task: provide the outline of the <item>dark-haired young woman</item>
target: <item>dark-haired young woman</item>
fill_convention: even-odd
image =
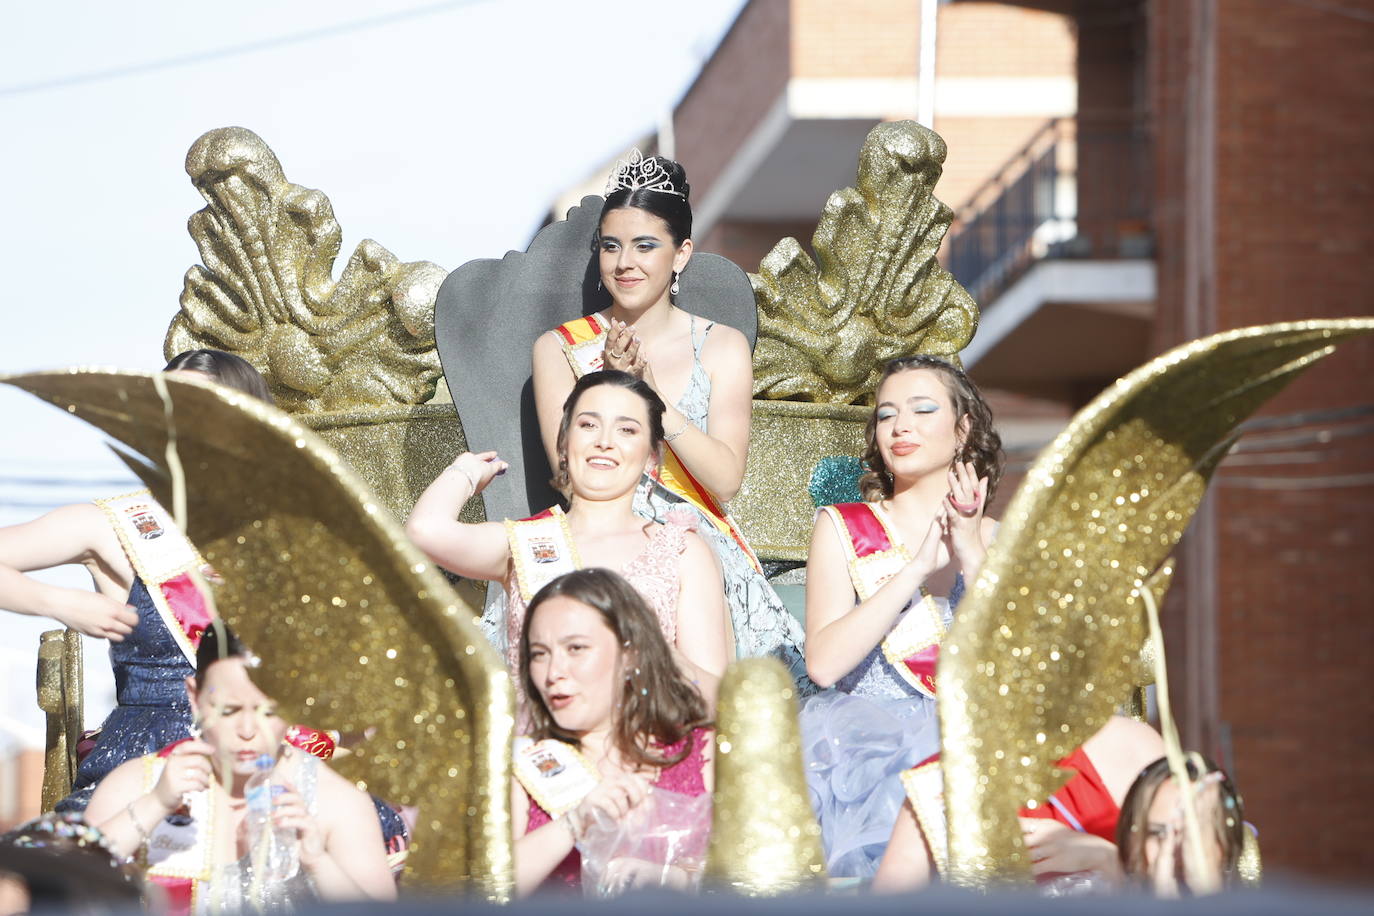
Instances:
[[[679,506],[697,517],[697,530],[719,559],[739,656],[773,655],[783,660],[804,683],[801,627],[766,581],[751,551],[722,506],[739,491],[745,474],[751,422],[752,358],[747,338],[735,328],[714,323],[676,307],[675,299],[693,250],[690,187],[680,164],[661,157],[639,158],[637,152],[612,174],[595,241],[600,281],[612,299],[609,309],[568,323],[540,336],[533,347],[533,384],[542,437],[552,467],[558,463],[557,434],[563,403],[578,377],[601,368],[621,369],[643,379],[665,403],[663,464],[647,471],[634,503],[637,514],[661,523]]]
[[[325,900],[391,900],[397,895],[373,803],[366,794],[313,756],[285,744],[288,729],[272,701],[251,681],[253,659],[223,625],[209,627],[197,647],[195,671],[182,684],[200,729],[199,736],[177,741],[119,766],[100,782],[87,810],[88,820],[103,832],[113,853],[139,861],[149,879],[165,888],[169,916],[269,911],[318,897]],[[272,759],[271,818],[275,829],[295,834],[298,861],[273,878],[253,870],[262,860],[252,856],[245,790],[262,756]]]
[[[817,515],[807,566],[806,617],[806,666],[814,682],[830,689],[810,700],[801,713],[810,788],[822,828],[830,875],[872,878],[905,798],[899,774],[939,750],[939,737],[934,698],[934,673],[939,644],[966,585],[976,576],[997,523],[984,515],[1001,473],[1002,457],[990,410],[963,372],[939,359],[917,356],[889,362],[880,380],[866,433],[864,502],[827,506]]]
[[[637,486],[646,469],[656,466],[663,437],[663,403],[645,382],[618,370],[601,370],[582,377],[566,399],[558,429],[555,485],[569,495],[570,507],[566,513],[556,507],[528,520],[470,524],[457,521],[459,510],[506,466],[494,452],[461,454],[421,495],[405,527],[415,544],[441,566],[465,577],[504,582],[507,594],[505,650],[512,672],[517,669],[519,645],[527,605],[542,585],[561,574],[585,567],[602,567],[618,571],[632,583],[653,610],[665,637],[709,694],[734,653],[718,567],[709,547],[678,517],[668,517],[663,525],[636,515],[633,505]]]
[[[651,787],[691,796],[705,795],[712,788],[712,744],[706,704],[697,688],[683,677],[651,611],[636,590],[621,577],[605,569],[585,569],[563,575],[542,587],[530,604],[519,643],[519,676],[530,699],[530,740],[517,750],[512,809],[517,835],[515,854],[517,893],[523,896],[542,886],[573,888],[580,884],[580,858],[576,845],[594,816],[618,820],[643,803]],[[635,884],[635,862],[620,863],[620,885]],[[572,770],[584,778],[569,788]],[[655,882],[663,879],[663,870],[651,868]]]
[[[83,811],[96,783],[121,762],[155,750],[190,733],[191,716],[182,682],[192,670],[195,646],[208,618],[199,592],[186,573],[186,567],[202,563],[196,550],[147,491],[61,507],[35,520],[0,529],[0,608],[52,619],[85,635],[109,639],[118,703],[103,724],[96,745],[81,761],[72,795],[57,805],[63,811]],[[191,350],[175,356],[163,371],[185,378],[214,381],[272,403],[266,382],[250,363],[233,354],[215,350]],[[83,564],[94,579],[95,592],[47,585],[23,574],[66,564]]]

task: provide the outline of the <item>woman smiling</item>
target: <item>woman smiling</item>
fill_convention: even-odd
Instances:
[[[664,635],[676,649],[685,670],[713,696],[714,683],[734,654],[719,571],[710,549],[690,528],[690,521],[674,516],[659,525],[634,513],[635,490],[645,472],[656,465],[663,438],[663,403],[645,382],[621,371],[605,370],[582,377],[565,400],[558,431],[555,485],[569,496],[570,507],[566,513],[556,507],[527,520],[468,524],[455,520],[461,507],[506,467],[494,452],[461,454],[422,494],[406,526],[413,541],[438,564],[464,577],[504,582],[507,591],[506,654],[513,672],[516,668],[526,605],[543,584],[561,574],[585,567],[602,567],[619,571],[639,592],[653,610]]]

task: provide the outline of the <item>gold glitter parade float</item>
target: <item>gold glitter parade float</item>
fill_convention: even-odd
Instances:
[[[331,275],[340,232],[324,195],[287,183],[272,151],[249,130],[230,128],[206,133],[188,154],[188,171],[209,204],[190,223],[205,264],[188,272],[181,310],[168,332],[167,352],[203,345],[240,353],[263,371],[285,413],[205,383],[170,381],[171,421],[187,473],[189,534],[227,581],[216,593],[223,615],[264,655],[263,686],[306,720],[350,731],[381,730],[339,768],[383,795],[422,807],[412,863],[416,880],[506,900],[512,883],[507,775],[513,722],[509,678],[472,623],[478,609],[408,545],[397,524],[427,481],[465,445],[453,405],[440,400],[431,306],[444,271],[427,262],[401,263],[374,242],[361,243],[338,282]],[[1129,375],[1082,412],[1029,473],[950,635],[940,674],[950,835],[950,878],[974,886],[1029,878],[1014,811],[1062,784],[1052,762],[1085,738],[1139,685],[1145,586],[1158,598],[1167,584],[1168,559],[1238,421],[1343,337],[1374,330],[1371,320],[1251,328],[1187,344]],[[732,507],[765,559],[802,560],[815,502],[832,501],[854,476],[876,365],[916,351],[956,359],[977,328],[977,306],[934,259],[951,215],[932,195],[945,151],[939,136],[908,121],[878,126],[863,147],[856,186],[831,195],[814,236],[815,261],[791,238],[778,244],[751,279],[759,312],[752,456],[744,487]],[[801,771],[795,695],[780,668],[758,659],[732,667],[721,689],[715,822],[707,871],[718,885],[759,895],[808,887],[824,876],[818,836]],[[148,374],[71,371],[5,379],[89,420],[132,448],[131,464],[164,499],[168,413]],[[79,673],[48,648],[50,722],[65,732]]]

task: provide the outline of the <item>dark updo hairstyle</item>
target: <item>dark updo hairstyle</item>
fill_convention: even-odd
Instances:
[[[927,368],[939,373],[951,401],[956,425],[967,418],[968,428],[954,458],[954,462],[972,462],[979,478],[987,478],[988,486],[985,505],[991,503],[1002,475],[1004,459],[1000,437],[994,426],[992,412],[975,385],[962,370],[942,359],[925,354],[896,358],[887,363],[875,389],[875,393],[889,377],[902,372]],[[872,502],[893,496],[894,481],[890,471],[885,465],[877,440],[877,410],[876,405],[865,428],[865,449],[861,459],[868,470],[859,480],[864,500]]]
[[[195,682],[198,690],[202,689],[208,669],[216,662],[231,658],[249,659],[254,657],[228,626],[221,619],[214,619],[203,632],[196,653]]]
[[[595,251],[600,248],[600,226],[607,214],[615,210],[628,208],[639,209],[658,217],[666,223],[673,241],[676,246],[691,238],[693,218],[689,201],[690,189],[684,169],[679,163],[661,156],[654,156],[643,159],[646,166],[652,170],[654,164],[663,170],[676,193],[645,188],[629,189],[623,188],[612,191],[606,197],[598,224],[598,230],[593,245]]]
[[[168,362],[162,371],[173,371],[177,370],[198,372],[208,375],[218,383],[246,393],[270,404],[275,403],[264,378],[252,364],[237,355],[214,349],[195,349],[177,354]]]
[[[666,407],[659,395],[644,381],[624,371],[612,369],[604,369],[581,376],[564,402],[562,415],[556,441],[556,450],[558,457],[558,467],[550,483],[554,488],[567,495],[571,484],[567,460],[567,438],[579,399],[587,390],[604,385],[620,387],[634,392],[644,400],[649,419],[649,431],[652,450],[656,453],[660,450],[664,439],[663,417]]]
[[[1190,753],[1186,755],[1186,772],[1200,796],[1216,785],[1216,805],[1198,805],[1199,825],[1204,834],[1210,832],[1222,851],[1221,865],[1223,883],[1229,883],[1237,877],[1237,866],[1245,844],[1245,826],[1242,800],[1233,782],[1217,764],[1205,755]],[[1116,843],[1120,860],[1128,880],[1135,882],[1149,882],[1151,870],[1146,860],[1146,842],[1150,834],[1149,811],[1160,788],[1172,775],[1167,757],[1161,757],[1143,769],[1131,786],[1123,800],[1117,826]]]
[[[710,724],[708,710],[700,691],[684,677],[664,636],[656,616],[636,589],[618,574],[605,568],[585,568],[562,575],[543,586],[533,597],[525,615],[519,654],[519,674],[528,704],[533,739],[551,738],[577,746],[580,742],[578,736],[559,727],[544,702],[530,671],[530,629],[540,605],[557,596],[568,597],[597,611],[621,648],[620,666],[610,674],[619,685],[612,731],[614,745],[624,760],[655,767],[679,763],[691,750],[691,742],[685,742],[680,752],[668,756],[653,749],[684,741],[695,729]]]

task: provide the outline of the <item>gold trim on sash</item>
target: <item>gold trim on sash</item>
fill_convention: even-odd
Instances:
[[[506,519],[505,524],[515,576],[522,598],[528,603],[542,586],[560,575],[582,568],[583,564],[577,550],[566,516],[560,508],[554,507],[547,516],[517,521]]]
[[[116,534],[135,572],[143,582],[164,624],[191,665],[195,666],[196,650],[162,589],[163,584],[179,576],[204,569],[207,565],[194,546],[177,527],[168,511],[155,501],[147,489],[93,501],[103,511]]]
[[[839,511],[833,506],[825,506],[820,510],[829,516],[836,527],[845,553],[847,566],[853,586],[860,601],[865,601],[875,593],[907,563],[911,562],[912,556],[888,523],[880,509],[872,507],[874,516],[879,522],[888,536],[890,547],[861,557],[857,556],[848,527]]]
[[[518,737],[514,743],[513,767],[516,778],[532,799],[553,818],[557,818],[576,807],[601,781],[600,773],[586,757],[570,744],[554,739],[546,739],[536,742],[527,737]]]
[[[943,790],[943,778],[938,757],[901,773],[900,778],[928,848],[940,874],[946,873],[948,862],[948,833]]]
[[[175,814],[160,819],[149,832],[147,841],[141,849],[141,857],[149,876],[177,879],[189,879],[196,883],[193,889],[193,905],[199,889],[198,882],[210,880],[214,870],[215,830],[214,806],[210,788],[185,794],[190,816],[190,826],[195,826],[195,842],[183,850],[177,851],[154,863],[150,859],[161,838],[163,844],[169,843],[169,833],[178,828],[169,821]],[[147,754],[144,759],[144,792],[152,791],[166,764],[166,758]],[[200,857],[199,865],[191,860]]]

